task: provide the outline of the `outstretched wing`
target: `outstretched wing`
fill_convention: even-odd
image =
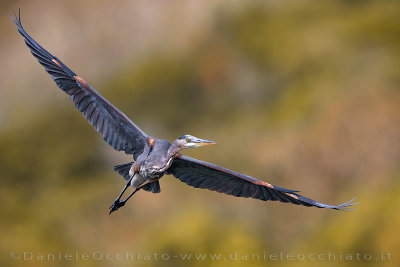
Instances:
[[[268,183],[243,174],[238,173],[221,167],[216,165],[181,155],[173,160],[172,166],[168,169],[168,174],[171,174],[183,182],[196,188],[201,188],[219,192],[238,197],[249,197],[266,201],[268,200],[285,202],[289,202],[297,205],[310,206],[314,206],[320,208],[327,208],[340,210],[344,210],[355,204],[350,201],[341,205],[335,206],[320,203],[297,194],[298,191],[291,190],[272,185]]]
[[[66,66],[57,58],[53,56],[42,47],[26,33],[22,26],[20,15],[11,18],[18,27],[18,30],[25,39],[26,44],[38,61],[52,77],[58,87],[68,94],[78,109],[89,122],[101,135],[108,144],[118,151],[122,150],[129,154],[133,154],[135,159],[140,155],[148,144],[149,137],[124,114],[103,97],[93,88]]]

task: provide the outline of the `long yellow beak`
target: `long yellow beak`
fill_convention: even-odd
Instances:
[[[208,142],[203,142],[195,143],[200,146],[212,145],[216,144],[216,142],[210,141],[206,141]]]

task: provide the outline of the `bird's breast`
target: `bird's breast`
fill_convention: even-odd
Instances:
[[[139,174],[147,179],[157,179],[162,177],[164,173],[164,165],[154,164],[149,163],[145,164],[141,164],[139,167]]]

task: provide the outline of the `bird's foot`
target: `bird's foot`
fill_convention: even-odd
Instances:
[[[121,201],[118,199],[116,199],[113,204],[109,207],[110,211],[109,214],[110,214],[115,211],[117,210],[121,207],[125,205],[125,201]]]

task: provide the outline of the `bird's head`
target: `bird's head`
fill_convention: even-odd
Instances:
[[[190,135],[185,135],[177,139],[177,141],[182,149],[200,147],[200,146],[211,145],[216,144],[216,142],[211,141],[203,139],[198,138]]]

